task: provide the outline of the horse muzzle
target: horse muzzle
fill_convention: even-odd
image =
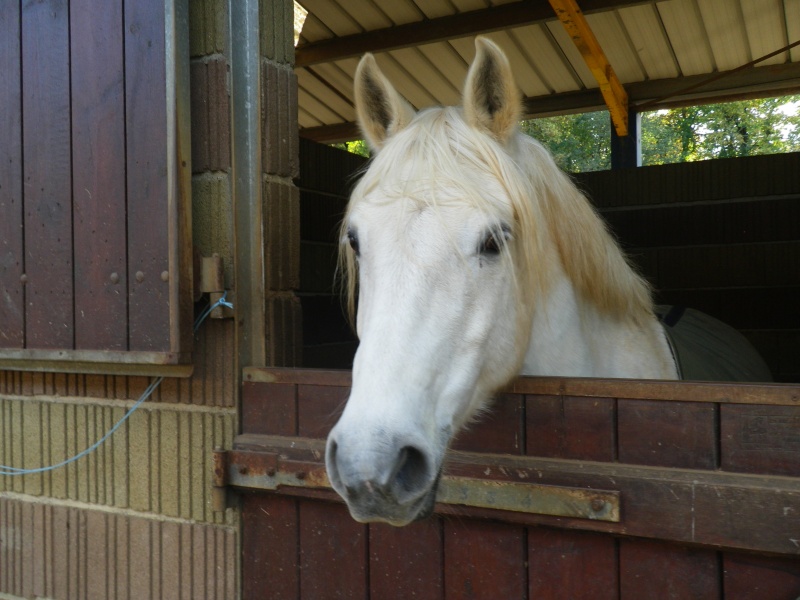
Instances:
[[[328,439],[326,451],[326,466],[329,479],[333,487],[346,502],[353,518],[360,522],[384,522],[397,526],[402,526],[431,514],[434,506],[441,465],[423,445],[396,438],[394,444],[378,439],[371,445],[361,436],[354,441],[346,438],[334,429]]]

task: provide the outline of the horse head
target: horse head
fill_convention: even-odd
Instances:
[[[354,296],[357,277],[357,315],[355,321],[360,343],[354,362],[352,390],[342,416],[327,440],[326,463],[330,481],[358,521],[385,521],[399,526],[427,515],[433,507],[444,456],[454,434],[482,408],[489,397],[517,373],[529,342],[531,318],[531,286],[542,284],[524,273],[534,272],[529,257],[536,256],[535,206],[525,199],[532,193],[513,156],[521,104],[507,58],[497,46],[485,38],[476,39],[476,56],[469,69],[463,93],[463,107],[434,108],[416,112],[388,81],[370,54],[361,59],[354,81],[358,121],[375,156],[353,193],[342,228],[343,260]]]

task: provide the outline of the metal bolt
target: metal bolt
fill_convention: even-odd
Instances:
[[[26,284],[28,281],[28,277],[26,274],[22,274],[20,277],[20,281],[22,284]]]
[[[302,471],[300,471],[296,473],[296,478],[299,480],[304,480],[306,477],[306,473]]]
[[[114,272],[110,275],[110,281],[114,284],[118,284],[120,280],[120,277],[118,273]]]
[[[275,476],[276,472],[275,469],[268,469],[266,473],[268,477],[272,477]]]
[[[602,511],[605,507],[606,503],[602,499],[598,498],[592,499],[590,504],[591,508],[594,512],[598,512]]]
[[[144,273],[141,271],[137,271],[135,275],[135,278],[137,282],[141,283],[144,279]]]
[[[242,475],[246,475],[248,472],[248,468],[245,466],[241,466],[239,469],[239,473]]]
[[[167,271],[163,271],[161,274],[161,280],[164,282],[168,282],[169,280],[169,272]]]

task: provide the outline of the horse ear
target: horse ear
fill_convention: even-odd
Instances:
[[[467,121],[475,127],[486,130],[500,142],[507,142],[516,129],[521,113],[521,99],[513,77],[508,59],[501,49],[493,42],[479,35],[476,39],[476,56],[469,69],[463,94],[464,110]]]
[[[404,128],[411,120],[415,113],[411,105],[399,94],[380,70],[373,55],[367,53],[359,63],[355,77],[355,104],[359,125],[369,145],[374,151],[378,151],[389,137]]]

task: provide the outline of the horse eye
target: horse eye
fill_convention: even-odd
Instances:
[[[500,250],[500,244],[494,234],[489,234],[483,241],[480,249],[480,253],[484,255],[495,255],[499,254]]]
[[[356,234],[353,230],[348,230],[348,238],[349,244],[356,256],[360,255],[358,238]]]

